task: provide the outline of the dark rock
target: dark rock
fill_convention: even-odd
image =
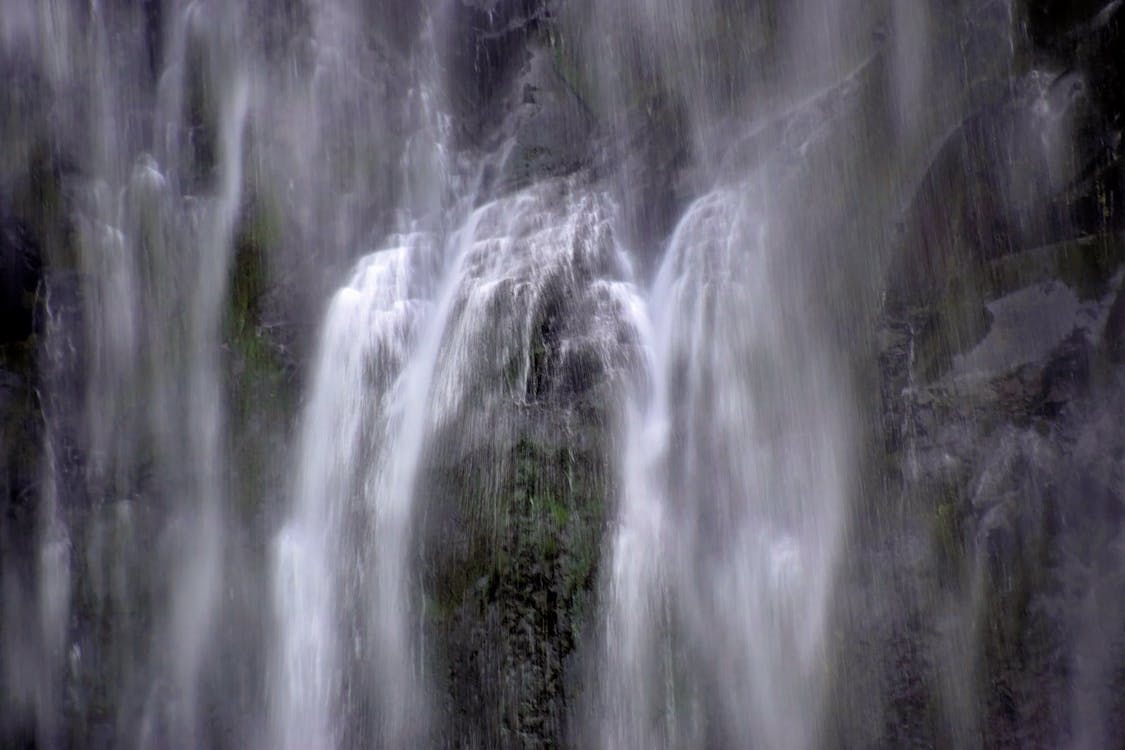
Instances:
[[[585,106],[555,68],[550,56],[543,48],[532,51],[528,61],[512,87],[511,98],[519,101],[505,108],[510,112],[503,130],[511,140],[510,152],[500,167],[499,183],[503,192],[529,184],[534,180],[569,174],[590,161],[590,138],[593,128],[591,117]]]
[[[1120,541],[1121,518],[1125,516],[1116,463],[1123,447],[1120,430],[1110,428],[1121,416],[1120,370],[1098,370],[1095,321],[1105,314],[1112,323],[1115,295],[1104,294],[1117,265],[1101,267],[1102,292],[1083,302],[1059,281],[1067,250],[1012,255],[1027,274],[1057,274],[1054,279],[1001,298],[1009,307],[992,305],[994,329],[972,354],[979,364],[991,357],[982,386],[967,375],[965,355],[953,370],[927,386],[908,376],[917,319],[906,317],[883,335],[883,366],[886,419],[895,432],[887,448],[900,486],[901,515],[890,542],[896,559],[911,560],[904,529],[932,527],[930,551],[902,576],[900,585],[919,592],[895,600],[922,620],[940,618],[946,631],[959,632],[977,644],[975,671],[949,661],[945,635],[917,627],[906,636],[923,662],[935,664],[946,676],[912,668],[919,678],[907,685],[891,676],[904,669],[894,648],[878,657],[885,665],[886,710],[895,717],[885,736],[898,737],[912,725],[918,737],[932,737],[961,720],[941,685],[951,678],[975,693],[979,712],[963,729],[990,746],[1057,746],[1078,735],[1097,738],[1093,746],[1115,746],[1123,737],[1121,727],[1103,707],[1113,702],[1113,676],[1125,668],[1125,611],[1115,606],[1096,612],[1079,604],[1098,592],[1123,590],[1120,561],[1103,557]],[[1040,307],[1051,323],[1020,331],[1013,327],[1020,304],[1029,315]],[[1042,289],[1068,290],[1063,308],[1037,296]],[[1074,725],[1074,706],[1087,707],[1081,726]],[[1105,348],[1113,352],[1114,328],[1107,324]],[[1000,287],[1019,277],[997,272]],[[1084,252],[1113,244],[1087,243]],[[1091,662],[1086,653],[1102,655]]]
[[[426,546],[427,627],[436,638],[438,671],[446,721],[441,746],[471,748],[531,748],[560,746],[565,739],[567,718],[579,699],[572,690],[580,643],[591,626],[602,528],[607,510],[607,467],[595,456],[522,440],[508,450],[468,457],[462,465],[431,469],[426,493],[443,522],[429,531],[431,540]]]
[[[13,523],[12,529],[22,528],[25,533],[34,528],[36,519],[34,511],[39,481],[39,455],[42,438],[42,422],[34,389],[33,373],[19,373],[6,370],[0,366],[0,506],[5,514],[16,514],[23,523]],[[21,534],[16,534],[17,538],[30,541]]]
[[[663,240],[674,229],[676,217],[687,202],[687,188],[683,181],[683,170],[690,164],[691,152],[685,105],[679,100],[668,95],[656,94],[644,99],[643,104],[627,110],[617,123],[612,144],[602,155],[607,161],[602,167],[609,175],[616,198],[623,211],[622,240],[637,249],[639,258],[654,265]]]
[[[1074,44],[1084,28],[1090,24],[1096,16],[1107,4],[1106,0],[1022,0],[1030,41],[1038,47],[1050,50],[1065,51]]]
[[[1120,364],[1125,363],[1125,286],[1119,291],[1108,314],[1103,334],[1103,345],[1106,355],[1113,363]]]
[[[483,209],[453,302],[437,373],[438,390],[455,392],[435,414],[419,476],[417,523],[420,577],[427,599],[424,613],[437,683],[439,745],[447,747],[557,747],[564,744],[583,681],[575,676],[594,613],[592,608],[606,520],[612,511],[611,446],[622,378],[631,373],[636,355],[632,324],[615,283],[615,253],[606,203],[586,193],[569,194],[580,178],[550,181]],[[505,253],[512,259],[497,278],[495,253]],[[533,213],[524,207],[537,197]]]
[[[298,395],[295,326],[288,320],[284,303],[269,258],[276,257],[286,226],[276,207],[259,197],[245,204],[234,233],[234,251],[223,326],[226,384],[231,428],[236,437],[232,442],[233,459],[242,467],[236,486],[237,508],[251,521],[262,520],[281,510],[272,500],[284,496],[284,463],[277,460],[292,432],[292,420]]]
[[[515,76],[528,60],[530,43],[536,36],[549,14],[549,3],[544,0],[446,0],[435,16],[435,32],[442,41],[438,47],[444,51],[442,64],[446,78],[447,97],[456,116],[464,145],[479,143],[482,136],[501,122],[507,114],[501,105]]]
[[[24,223],[12,217],[1,217],[0,222],[0,345],[23,340],[32,334],[33,327],[35,296],[43,274],[43,259],[40,249]]]
[[[1032,59],[1065,72],[1063,76],[1081,81],[1083,98],[1089,102],[1089,111],[1075,126],[1073,134],[1078,151],[1080,172],[1059,201],[1077,227],[1085,233],[1125,227],[1125,205],[1121,141],[1125,118],[1125,60],[1120,52],[1125,41],[1125,12],[1121,3],[1102,0],[1083,0],[1079,2],[1060,2],[1056,0],[1027,0],[1022,11],[1026,19]]]
[[[74,188],[79,171],[76,162],[49,138],[41,137],[35,138],[10,190],[12,215],[24,225],[41,253],[43,268],[62,269],[75,269],[78,265],[78,253],[73,211],[74,205]]]

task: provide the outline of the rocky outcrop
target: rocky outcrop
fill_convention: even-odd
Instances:
[[[595,595],[610,482],[604,456],[524,439],[512,446],[497,446],[487,455],[467,456],[462,463],[430,474],[428,494],[445,512],[445,521],[426,557],[429,576],[426,621],[439,653],[437,674],[445,725],[440,742],[442,747],[491,748],[542,748],[562,746],[582,694],[578,691],[581,647],[593,640]]]
[[[908,208],[884,296],[879,337],[883,455],[874,509],[858,525],[869,549],[852,573],[861,606],[844,606],[852,638],[840,657],[860,674],[859,662],[882,665],[866,676],[885,697],[864,709],[884,720],[848,729],[885,746],[934,741],[990,747],[1117,747],[1125,738],[1120,687],[1125,683],[1125,568],[1121,565],[1125,504],[1121,472],[1122,434],[1121,303],[1125,241],[1121,228],[1120,102],[1112,85],[1122,66],[1103,46],[1120,31],[1119,4],[1027,4],[1028,58],[1061,73],[1032,73],[1015,82],[1010,98],[969,118],[942,147]],[[884,558],[900,560],[900,569],[886,576],[867,567]]]
[[[615,247],[604,203],[570,180],[549,181],[481,210],[473,246],[463,261],[435,375],[432,431],[419,477],[417,509],[418,563],[425,600],[423,616],[438,704],[438,743],[445,748],[543,748],[564,746],[581,699],[580,662],[592,646],[599,575],[615,484],[612,448],[622,383],[636,365],[636,343],[624,285],[614,280]]]
[[[883,359],[888,443],[890,508],[898,507],[892,554],[908,564],[890,578],[900,585],[895,615],[875,628],[890,628],[886,680],[896,671],[915,674],[914,682],[887,688],[896,733],[916,726],[917,738],[962,722],[961,733],[950,741],[981,740],[985,746],[1112,746],[1125,735],[1120,717],[1120,685],[1125,677],[1125,639],[1116,625],[1124,621],[1125,572],[1119,564],[1125,503],[1121,490],[1122,416],[1121,388],[1125,374],[1111,359],[1113,335],[1107,323],[1123,277],[1117,272],[1100,294],[1085,298],[1058,277],[1027,285],[987,303],[983,336],[952,356],[943,375],[926,374],[920,351],[925,350],[924,323],[897,320],[886,333]],[[1084,251],[1095,254],[1102,243],[1088,243]],[[909,650],[894,648],[895,634]],[[961,650],[958,659],[949,659],[949,649]],[[1035,259],[1020,257],[1024,268]],[[962,705],[951,693],[962,691]]]

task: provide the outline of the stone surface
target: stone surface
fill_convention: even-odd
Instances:
[[[27,226],[14,217],[0,217],[0,344],[7,344],[24,340],[32,334],[36,291],[41,280],[43,260],[40,251]]]

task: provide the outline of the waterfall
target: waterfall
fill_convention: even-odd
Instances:
[[[1125,580],[1121,458],[1125,453],[1125,183],[1121,139],[1125,3],[985,0],[0,0],[0,527],[0,746],[344,750],[348,748],[722,748],[1118,746],[1125,732]]]
[[[764,185],[742,184],[713,191],[689,207],[674,234],[648,299],[652,391],[639,399],[627,431],[621,509],[614,537],[605,633],[608,653],[604,747],[684,747],[704,745],[786,747],[815,747],[826,672],[826,624],[845,511],[848,456],[838,383],[826,375],[833,367],[815,344],[813,323],[788,301],[781,272],[793,253],[771,231]]]
[[[44,540],[44,612],[50,612],[48,630],[69,630],[66,560],[57,550],[100,544],[98,524],[88,530],[76,525],[92,511],[76,504],[75,483],[86,483],[82,494],[97,508],[128,508],[133,502],[131,480],[138,454],[148,452],[152,475],[160,477],[169,513],[154,532],[164,553],[154,562],[171,584],[156,586],[150,595],[165,599],[165,615],[153,618],[154,629],[131,646],[139,660],[150,662],[149,683],[132,685],[147,706],[130,731],[140,746],[194,746],[201,742],[198,692],[221,594],[225,491],[224,421],[217,346],[235,223],[241,202],[243,137],[248,107],[248,88],[233,43],[239,21],[237,13],[187,4],[170,19],[173,41],[160,93],[147,103],[134,85],[147,74],[121,64],[144,45],[140,13],[121,11],[133,25],[118,36],[111,10],[95,5],[81,25],[60,2],[39,5],[39,50],[50,58],[46,67],[56,88],[75,92],[62,115],[86,120],[85,177],[73,189],[75,272],[88,286],[80,292],[60,274],[53,280],[63,313],[49,329],[47,370],[60,386],[90,372],[76,404],[62,387],[48,407],[47,485],[57,499],[45,505]],[[213,162],[207,185],[192,190],[192,157],[181,149],[186,128],[210,129]],[[77,670],[87,657],[110,672],[112,657],[82,651],[81,641],[49,648],[47,672]],[[214,96],[211,121],[194,125],[189,98],[198,92],[192,73],[205,77]],[[95,586],[93,609],[104,609],[107,621],[126,628],[129,616],[111,612],[109,590]],[[117,580],[112,597],[138,597],[147,583]],[[188,70],[190,55],[199,53],[224,69]],[[118,547],[107,560],[71,562],[111,568],[130,551]],[[137,120],[137,107],[152,106],[153,130],[147,133]],[[214,24],[227,25],[233,36],[203,39]],[[73,464],[75,445],[91,445],[82,467]],[[47,702],[40,708],[57,724],[63,706]],[[85,436],[72,411],[84,409]]]
[[[469,456],[483,447],[515,443],[529,429],[559,429],[527,421],[520,412],[534,404],[545,364],[537,361],[535,336],[545,308],[564,303],[557,294],[578,293],[573,333],[559,332],[558,352],[564,359],[592,344],[603,367],[624,368],[624,352],[614,343],[623,308],[635,306],[627,260],[609,237],[605,206],[580,184],[544,184],[478,208],[446,241],[444,253],[433,235],[409,235],[399,247],[379,251],[361,260],[350,283],[335,294],[329,308],[300,442],[293,514],[274,542],[274,597],[278,615],[277,692],[273,708],[274,744],[295,747],[344,745],[349,730],[391,746],[406,746],[424,736],[425,703],[424,634],[416,619],[426,614],[411,545],[422,517],[466,513],[426,500],[417,476],[425,462]],[[485,489],[479,511],[489,525],[498,521],[499,488]],[[493,471],[469,458],[472,470]],[[376,716],[369,733],[361,727]]]
[[[432,297],[435,242],[429,235],[403,236],[401,246],[379,251],[360,262],[352,281],[335,295],[329,310],[300,441],[294,515],[276,539],[274,595],[279,616],[278,694],[274,708],[275,745],[279,747],[330,747],[339,743],[334,712],[347,691],[339,682],[343,661],[358,661],[395,687],[387,704],[378,707],[387,729],[379,735],[401,745],[407,713],[418,709],[407,634],[409,614],[404,592],[410,485],[386,477],[398,470],[394,456],[402,454],[404,418],[418,419],[417,413],[396,414],[393,407],[410,375],[407,364]],[[371,654],[359,647],[372,638]],[[356,648],[340,649],[339,644],[355,642]]]

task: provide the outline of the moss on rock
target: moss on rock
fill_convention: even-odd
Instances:
[[[284,348],[271,331],[266,318],[267,298],[273,286],[268,259],[281,243],[283,218],[275,207],[265,199],[257,199],[249,203],[236,230],[233,260],[223,330],[227,360],[227,390],[240,472],[234,490],[243,514],[252,516],[261,509],[261,502],[281,480],[275,457],[288,432],[297,394],[294,367],[284,355]],[[279,476],[265,476],[268,471]]]
[[[576,696],[568,694],[568,671],[591,617],[606,506],[607,474],[604,461],[592,453],[577,453],[564,444],[555,445],[523,438],[491,455],[471,454],[457,464],[429,471],[424,581],[427,622],[439,649],[439,672],[448,705],[445,744],[474,747],[557,747],[565,731],[564,719]]]

